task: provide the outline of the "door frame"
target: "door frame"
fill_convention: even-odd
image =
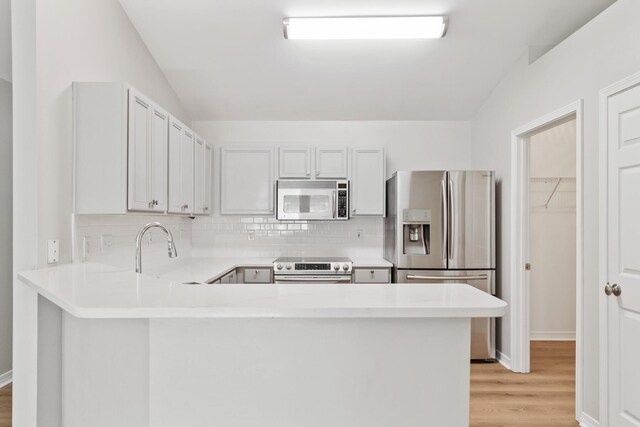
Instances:
[[[617,94],[636,86],[640,85],[640,73],[636,73],[600,90],[599,99],[599,200],[599,284],[603,285],[607,283],[608,273],[608,190],[608,116],[609,112],[608,99]],[[608,340],[608,307],[606,295],[598,289],[599,301],[599,411],[600,426],[605,427],[609,426],[609,409]]]
[[[525,373],[530,372],[530,290],[529,275],[525,268],[525,264],[529,259],[529,137],[536,132],[555,125],[575,115],[576,125],[576,418],[580,419],[583,406],[583,365],[582,361],[583,349],[583,297],[584,291],[583,268],[583,237],[584,233],[583,220],[583,100],[580,99],[541,117],[512,131],[511,140],[511,211],[510,216],[512,227],[510,244],[513,254],[510,263],[510,280],[511,302],[510,307],[511,329],[510,333],[511,343],[511,371]]]

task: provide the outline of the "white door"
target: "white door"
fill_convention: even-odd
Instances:
[[[188,128],[184,128],[182,133],[181,144],[181,160],[180,183],[181,202],[180,209],[180,213],[191,214],[194,210],[194,133]]]
[[[316,178],[346,179],[348,174],[348,150],[345,148],[316,148],[315,174]]]
[[[168,198],[168,213],[182,213],[183,198],[181,192],[182,162],[181,158],[182,150],[182,139],[185,126],[175,119],[171,117],[169,129],[169,143]]]
[[[281,147],[279,150],[279,178],[287,178],[308,179],[312,177],[311,149],[307,147]]]
[[[197,135],[195,135],[194,169],[194,214],[205,214],[205,190],[204,186],[205,182],[205,144],[203,139]]]
[[[274,171],[274,152],[273,148],[223,147],[221,151],[221,202],[220,210],[221,214],[258,215],[274,215],[274,190],[275,186]]]
[[[151,193],[153,205],[153,210],[163,212],[167,210],[167,155],[168,133],[169,129],[168,124],[168,114],[155,106],[153,109],[151,137],[152,156],[151,169]]]
[[[612,295],[605,296],[607,309],[608,395],[609,427],[640,426],[640,86],[636,86],[608,98],[607,135],[608,152],[607,273],[608,287],[604,290]]]
[[[151,102],[131,89],[129,96],[129,102],[128,117],[129,121],[128,140],[128,210],[152,211],[155,206],[153,201],[151,188],[152,136],[153,108]]]
[[[383,149],[379,148],[372,149],[353,149],[353,167],[351,175],[351,207],[353,216],[380,216],[384,215],[385,203],[385,158]]]
[[[205,141],[205,182],[204,186],[205,192],[205,199],[204,214],[210,214],[212,210],[212,189],[213,183],[212,181],[213,177],[212,173],[213,151],[213,146]]]

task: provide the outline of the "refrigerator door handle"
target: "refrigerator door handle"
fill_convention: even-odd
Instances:
[[[412,275],[408,275],[405,277],[409,280],[439,280],[443,281],[460,280],[485,280],[489,277],[486,275],[479,275],[457,276],[432,276]]]
[[[455,206],[453,200],[453,185],[451,177],[449,175],[448,180],[448,184],[449,188],[447,201],[448,203],[448,234],[447,238],[448,250],[448,256],[449,260],[453,261],[454,254],[453,233],[454,223],[453,219]]]
[[[447,239],[449,223],[448,218],[449,213],[448,206],[448,200],[446,184],[447,180],[446,172],[441,184],[442,194],[442,202],[441,206],[442,214],[442,259],[445,260],[447,259],[448,250],[448,246]]]

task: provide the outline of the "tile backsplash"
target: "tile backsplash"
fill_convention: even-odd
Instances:
[[[165,266],[171,263],[177,263],[181,258],[191,257],[192,224],[193,220],[181,217],[158,215],[126,214],[128,215],[74,215],[74,261],[78,262],[95,261],[127,269],[135,269],[135,239],[140,229],[146,224],[152,222],[159,222],[170,230],[174,238],[179,257],[175,259],[168,258],[166,234],[158,228],[148,230],[143,239],[143,261],[145,266],[161,265]]]
[[[79,262],[95,261],[127,269],[134,269],[135,251],[135,238],[139,230],[149,222],[161,222],[173,233],[179,256],[176,260],[167,257],[166,236],[162,230],[150,229],[143,240],[143,260],[145,269],[160,266],[164,267],[188,257],[248,257],[309,256],[346,256],[354,258],[382,258],[383,222],[382,218],[353,218],[348,221],[320,222],[314,221],[279,221],[271,217],[260,217],[220,216],[189,218],[162,215],[129,214],[125,215],[74,215],[74,261]]]
[[[349,256],[353,258],[382,258],[383,218],[353,218],[347,221],[333,221],[329,222],[313,221],[278,221],[272,217],[258,217],[218,216],[216,217],[197,218],[193,223],[192,234],[192,248],[194,256],[234,257],[238,256],[247,257],[308,256]]]

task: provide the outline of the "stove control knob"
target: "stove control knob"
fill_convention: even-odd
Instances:
[[[276,268],[279,270],[282,270],[283,268],[282,264],[277,264]]]
[[[335,264],[333,268],[334,268],[334,270],[338,271],[340,268],[339,264]]]
[[[343,264],[342,268],[343,268],[344,271],[347,271],[349,269],[349,265],[347,264]]]
[[[291,270],[292,266],[289,264],[287,264],[286,267],[287,270]]]

